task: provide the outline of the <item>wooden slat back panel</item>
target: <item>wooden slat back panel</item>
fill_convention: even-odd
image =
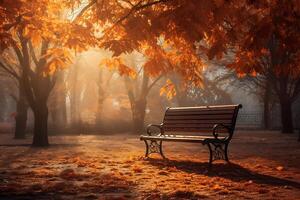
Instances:
[[[169,108],[167,113],[165,114],[169,116],[175,115],[175,116],[183,114],[192,115],[206,115],[223,114],[231,114],[235,111],[233,110],[227,110],[229,109],[223,110],[193,110],[188,111],[186,110],[169,110],[172,108]],[[191,107],[190,109],[192,109]]]
[[[211,132],[215,124],[223,124],[229,127],[234,128],[237,114],[238,110],[242,105],[225,105],[223,106],[212,106],[190,107],[184,107],[168,108],[165,113],[163,124],[164,131],[169,132],[167,131],[178,132]],[[227,129],[218,129],[218,132],[227,132]]]

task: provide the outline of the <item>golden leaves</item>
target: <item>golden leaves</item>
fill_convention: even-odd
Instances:
[[[170,79],[167,79],[166,83],[160,90],[160,96],[166,95],[167,99],[170,100],[176,95],[176,91],[175,86]]]
[[[276,169],[278,171],[283,171],[284,169],[284,167],[282,166],[277,166]]]
[[[72,56],[68,49],[58,48],[52,48],[47,51],[47,53],[42,57],[45,58],[47,60],[47,64],[45,72],[45,75],[51,75],[55,73],[58,69],[64,69],[69,66],[72,62]]]
[[[38,1],[18,1],[18,6],[8,4],[10,13],[4,12],[0,19],[0,29],[3,22],[4,24],[12,24],[11,28],[6,32],[17,33],[10,35],[11,39],[17,42],[18,41],[19,33],[21,33],[20,37],[30,39],[34,47],[39,47],[42,41],[42,40],[50,41],[51,45],[58,46],[65,48],[75,49],[77,51],[81,51],[86,50],[88,47],[97,45],[95,34],[94,36],[94,28],[92,22],[87,21],[83,21],[79,23],[73,23],[68,15],[80,7],[80,3],[79,0],[74,1],[66,0],[61,1],[53,0],[40,0]],[[11,13],[15,15],[12,18]]]
[[[121,76],[124,75],[130,76],[131,78],[135,78],[136,76],[137,75],[135,70],[131,68],[124,64],[124,62],[121,58],[117,57],[118,58],[114,57],[116,58],[104,59],[100,62],[100,67],[103,66],[107,67],[108,69],[112,71],[114,70],[118,70],[118,71]]]
[[[36,47],[41,44],[42,40],[42,36],[39,29],[38,31],[32,24],[30,24],[26,26],[25,27],[23,30],[23,36],[26,38],[30,39],[30,42],[31,40],[33,46]]]
[[[253,76],[253,77],[257,76],[257,74],[261,72],[261,64],[258,60],[259,57],[263,55],[259,52],[251,51],[238,51],[235,56],[235,59],[229,64],[227,64],[227,67],[236,71],[237,75],[238,78],[242,78],[246,76],[247,75]],[[266,50],[261,50],[264,51]]]

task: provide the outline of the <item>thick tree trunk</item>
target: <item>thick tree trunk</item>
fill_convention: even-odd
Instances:
[[[293,126],[292,109],[292,105],[291,101],[288,97],[284,96],[281,96],[280,100],[281,108],[281,113],[282,129],[282,133],[293,133]]]
[[[48,126],[47,128],[48,120],[48,110],[46,102],[37,102],[37,104],[34,110],[34,119],[35,117],[34,124],[34,133],[32,146],[39,147],[49,146],[48,137]]]
[[[15,133],[14,138],[17,139],[24,139],[26,134],[27,118],[28,105],[25,98],[22,96],[20,96],[17,102],[17,113],[15,119]]]
[[[146,99],[140,99],[135,102],[132,109],[133,125],[134,133],[142,133],[144,129],[145,112],[147,103]]]

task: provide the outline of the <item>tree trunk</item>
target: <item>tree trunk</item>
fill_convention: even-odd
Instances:
[[[5,113],[6,105],[5,94],[4,89],[6,89],[2,86],[0,89],[0,98],[1,96],[0,101],[0,120],[1,122],[5,120]]]
[[[189,106],[187,94],[185,91],[182,91],[176,90],[177,93],[175,97],[176,97],[177,102],[178,106]]]
[[[37,104],[33,112],[34,112],[34,119],[35,117],[34,124],[34,134],[32,146],[39,147],[49,146],[48,137],[48,129],[47,125],[48,119],[48,110],[46,102],[37,102]]]
[[[65,95],[63,94],[59,95],[61,94],[56,93],[54,97],[53,103],[51,107],[51,109],[49,109],[50,114],[52,121],[52,123],[53,127],[60,128],[61,128],[65,127],[67,123],[66,114],[66,108]],[[65,92],[64,90],[63,92]]]
[[[133,119],[133,123],[134,133],[142,133],[144,129],[144,125],[145,113],[147,103],[146,99],[140,99],[136,101],[133,106],[132,113]]]
[[[102,113],[104,106],[103,107],[104,103],[105,97],[104,99],[100,93],[99,95],[100,97],[98,98],[98,102],[96,114],[96,123],[100,124],[102,119]]]
[[[266,86],[266,88],[264,94],[264,100],[263,98],[264,104],[264,129],[270,129],[270,102],[271,90],[270,85],[267,81]]]
[[[72,72],[72,76],[70,92],[70,109],[71,125],[76,127],[80,122],[80,115],[78,109],[79,111],[79,99],[80,89],[82,89],[78,87],[78,80],[77,82],[78,74],[78,70],[79,66],[75,64]]]
[[[17,102],[17,111],[15,119],[15,133],[14,138],[17,139],[24,139],[26,134],[27,119],[27,115],[28,107],[26,100],[24,96],[20,95],[20,96]]]
[[[293,133],[292,109],[292,105],[291,101],[288,97],[284,96],[281,96],[280,100],[281,108],[281,113],[282,129],[282,133]]]

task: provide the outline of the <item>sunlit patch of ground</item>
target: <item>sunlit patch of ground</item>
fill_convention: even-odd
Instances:
[[[170,160],[163,160],[158,156],[154,156],[150,159],[144,159],[144,143],[138,140],[138,136],[128,135],[98,136],[54,136],[50,138],[52,145],[47,148],[30,148],[30,139],[18,141],[10,139],[10,135],[0,134],[0,199],[148,199],[294,199],[300,198],[300,143],[296,141],[296,135],[285,135],[275,132],[237,132],[229,148],[232,164],[226,164],[218,161],[210,170],[207,165],[208,153],[206,147],[198,144],[180,143],[165,143],[165,154]]]

